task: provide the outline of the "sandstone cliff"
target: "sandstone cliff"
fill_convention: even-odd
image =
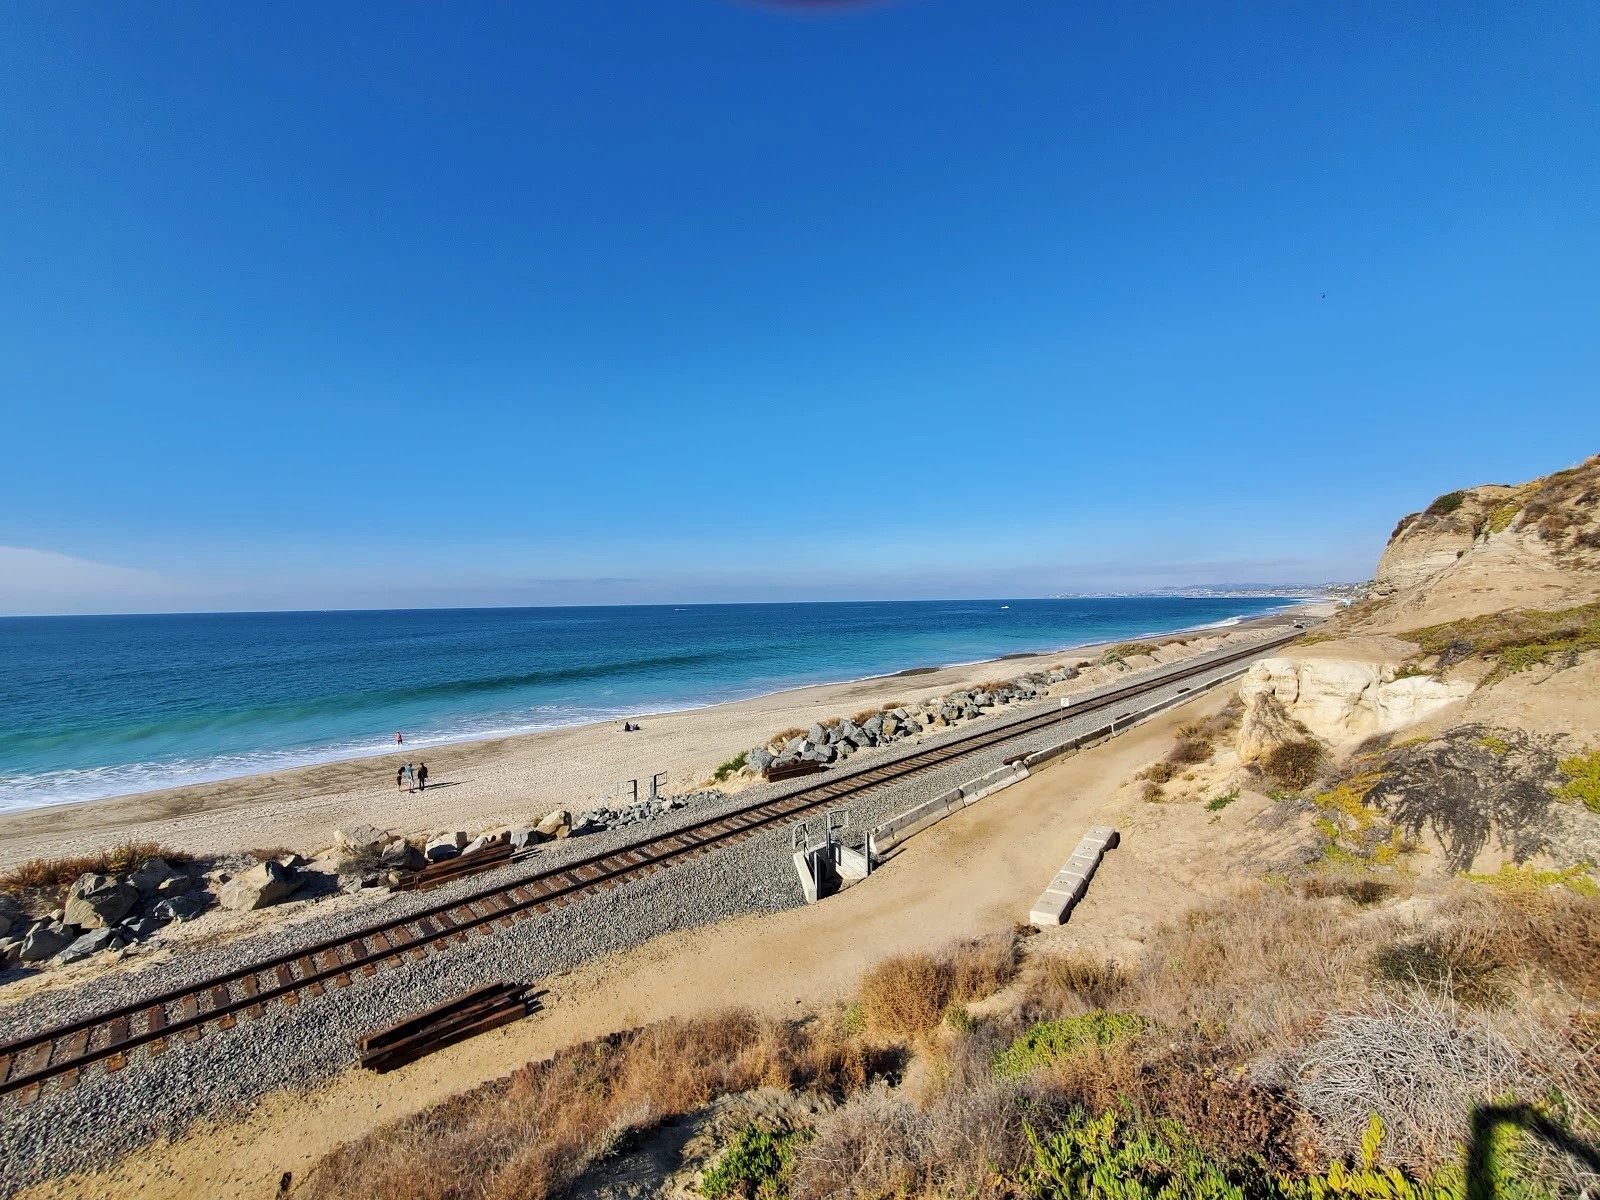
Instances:
[[[1402,518],[1378,562],[1372,599],[1346,624],[1353,631],[1390,632],[1521,607],[1553,608],[1600,598],[1600,458],[1599,454],[1570,469],[1520,485],[1486,485],[1444,494],[1422,511]]]
[[[1373,594],[1280,656],[1256,663],[1239,686],[1243,707],[1236,740],[1238,761],[1271,778],[1275,750],[1300,760],[1321,755],[1320,779],[1304,794],[1316,797],[1336,855],[1391,855],[1411,844],[1452,872],[1541,859],[1565,870],[1600,859],[1600,800],[1570,773],[1600,772],[1600,455],[1569,469],[1520,485],[1485,485],[1447,494],[1401,520],[1378,561]]]

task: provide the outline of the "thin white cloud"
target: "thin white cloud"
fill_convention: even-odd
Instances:
[[[179,600],[183,589],[155,572],[101,563],[55,552],[0,545],[0,615],[14,615],[150,611]]]

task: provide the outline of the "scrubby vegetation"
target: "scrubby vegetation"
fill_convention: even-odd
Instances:
[[[751,1200],[779,1200],[786,1193],[785,1181],[789,1171],[792,1146],[802,1135],[795,1131],[774,1129],[764,1124],[752,1123],[739,1130],[720,1161],[703,1174],[700,1191],[709,1200],[728,1200],[733,1197]]]
[[[1119,965],[1080,954],[1036,954],[1020,964],[1012,933],[888,961],[864,977],[855,1006],[795,1024],[732,1013],[696,1021],[671,1021],[574,1049],[341,1148],[314,1170],[301,1195],[363,1198],[550,1197],[602,1155],[721,1094],[764,1085],[825,1092],[834,1099],[796,1129],[764,1122],[741,1127],[699,1182],[703,1196],[801,1200],[933,1197],[1269,1198],[1374,1197],[1470,1200],[1483,1196],[1555,1200],[1600,1180],[1576,1148],[1600,1136],[1600,1019],[1600,899],[1562,887],[1457,885],[1414,897],[1408,917],[1379,906],[1412,887],[1359,872],[1324,872],[1296,881],[1250,885],[1154,932],[1138,961]]]
[[[194,855],[149,841],[128,840],[94,854],[29,860],[0,873],[0,893],[19,894],[64,889],[85,873],[116,875],[133,871],[150,858],[161,857],[174,866],[194,861]]]
[[[743,768],[746,763],[748,752],[741,753],[719,765],[710,780],[714,784],[722,783]]]
[[[1445,516],[1455,512],[1461,507],[1465,499],[1465,491],[1456,490],[1444,494],[1436,498],[1424,511],[1425,515],[1436,516]]]
[[[1146,781],[1142,795],[1146,801],[1157,801],[1164,797],[1163,787],[1189,767],[1210,761],[1214,756],[1217,743],[1226,739],[1236,727],[1242,713],[1242,704],[1235,698],[1219,712],[1209,717],[1185,723],[1176,730],[1174,745],[1162,759],[1141,771],[1136,778]]]
[[[1270,782],[1281,788],[1298,791],[1312,785],[1325,759],[1325,750],[1314,738],[1306,737],[1280,743],[1266,752],[1257,763]]]
[[[1491,684],[1514,673],[1545,664],[1568,665],[1577,654],[1600,647],[1600,602],[1556,611],[1512,610],[1417,629],[1398,635],[1417,644],[1425,655],[1437,655],[1441,666],[1446,667],[1477,658],[1494,664],[1482,683]]]
[[[1205,805],[1206,810],[1212,812],[1218,812],[1238,800],[1240,793],[1239,789],[1235,788],[1215,797]]]
[[[939,1027],[951,1005],[963,1005],[992,995],[1016,976],[1019,958],[1014,936],[1007,934],[958,944],[940,956],[924,953],[895,956],[882,961],[865,976],[860,987],[860,1005],[867,1027],[878,1033],[908,1035],[925,1033]]]
[[[538,1200],[560,1194],[587,1167],[631,1135],[696,1110],[717,1097],[768,1085],[845,1096],[894,1065],[894,1053],[848,1036],[828,1021],[786,1022],[732,1010],[699,1019],[670,1020],[571,1049],[388,1126],[327,1156],[296,1196],[396,1200]]]
[[[1591,812],[1600,814],[1600,749],[1595,749],[1560,760],[1558,767],[1565,779],[1555,790],[1556,798],[1569,802],[1581,803]]]

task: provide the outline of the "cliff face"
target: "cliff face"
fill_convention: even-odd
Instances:
[[[1405,853],[1410,870],[1497,871],[1502,864],[1538,862],[1556,871],[1587,871],[1600,856],[1600,801],[1582,783],[1600,760],[1600,455],[1577,466],[1519,486],[1489,485],[1449,493],[1400,521],[1379,562],[1373,593],[1278,657],[1256,663],[1241,683],[1237,754],[1259,780],[1291,784],[1316,810],[1320,851],[1331,861],[1379,866]],[[1318,763],[1310,780],[1295,764]]]
[[[1425,510],[1402,518],[1379,560],[1375,575],[1373,595],[1389,596],[1427,582],[1453,565],[1471,549],[1496,512],[1515,494],[1516,488],[1500,485],[1488,485],[1441,495]]]
[[[1393,632],[1516,608],[1555,608],[1600,599],[1600,458],[1599,454],[1570,469],[1520,485],[1485,485],[1442,495],[1424,511],[1402,518],[1378,562],[1372,602],[1346,624],[1352,632]]]
[[[1255,665],[1239,687],[1245,707],[1238,746],[1242,762],[1258,761],[1279,744],[1310,736],[1338,755],[1376,734],[1431,734],[1480,719],[1554,738],[1577,737],[1600,719],[1600,700],[1576,700],[1549,674],[1523,673],[1481,688],[1490,670],[1476,653],[1423,654],[1421,631],[1434,626],[1520,610],[1548,613],[1600,601],[1600,455],[1577,466],[1521,485],[1485,485],[1446,494],[1398,523],[1379,561],[1372,596],[1327,625],[1312,642]],[[1600,671],[1600,654],[1578,650],[1539,660],[1565,679]]]

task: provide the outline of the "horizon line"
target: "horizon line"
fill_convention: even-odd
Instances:
[[[1037,601],[1130,598],[1205,598],[1192,593],[1208,593],[1215,598],[1270,598],[1289,591],[1314,592],[1339,587],[1358,586],[1361,581],[1328,581],[1320,583],[1255,583],[1178,585],[1164,588],[1129,590],[1102,590],[1031,595],[983,595],[890,599],[705,601],[664,601],[647,603],[603,602],[583,604],[536,604],[428,605],[405,607],[336,606],[318,607],[212,609],[180,609],[145,612],[16,613],[0,615],[0,620],[82,619],[190,616],[305,615],[337,613],[399,613],[424,612],[511,611],[534,609],[662,608],[707,608],[782,605],[900,604],[933,604],[984,601]]]

